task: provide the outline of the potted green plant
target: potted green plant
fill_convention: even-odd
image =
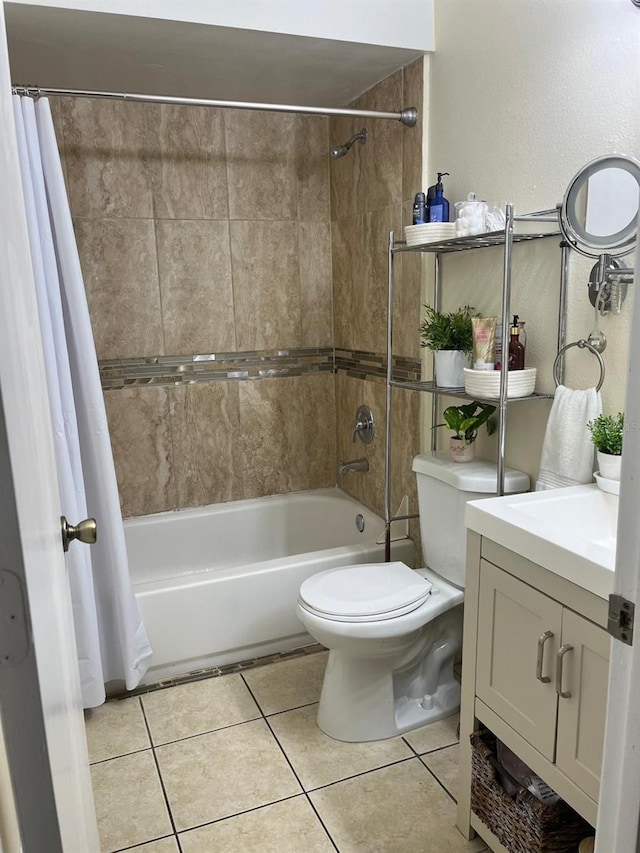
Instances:
[[[458,462],[471,462],[475,456],[475,441],[480,427],[485,423],[489,436],[495,431],[495,422],[492,417],[496,410],[495,406],[475,401],[459,406],[449,406],[443,413],[444,423],[435,425],[433,428],[445,426],[455,433],[450,439],[450,454],[453,461]]]
[[[440,387],[459,388],[464,387],[464,368],[469,366],[473,343],[471,316],[472,308],[466,305],[452,312],[445,313],[437,311],[432,307],[425,305],[425,316],[420,326],[421,346],[434,351],[435,383]]]
[[[621,473],[621,459],[624,429],[624,414],[620,412],[615,416],[602,414],[586,424],[591,434],[591,439],[596,449],[600,477],[607,479],[619,481]]]

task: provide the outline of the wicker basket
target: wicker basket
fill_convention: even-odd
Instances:
[[[542,803],[522,787],[513,798],[508,795],[498,780],[489,756],[495,756],[495,736],[487,730],[471,734],[472,755],[471,809],[510,853],[575,853],[581,839],[593,834],[593,828],[563,801],[552,804]]]

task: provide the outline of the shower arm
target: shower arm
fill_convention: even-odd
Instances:
[[[117,100],[136,102],[239,109],[334,116],[356,117],[374,119],[387,119],[400,121],[405,126],[412,127],[416,125],[418,117],[417,107],[405,108],[398,112],[394,112],[294,105],[272,104],[257,102],[203,99],[177,96],[66,89],[33,86],[15,85],[12,88],[13,94],[34,97],[47,97],[51,96]]]

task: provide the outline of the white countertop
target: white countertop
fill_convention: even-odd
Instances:
[[[467,502],[465,520],[467,527],[604,599],[613,592],[618,506],[618,497],[602,491],[594,484],[485,499]]]

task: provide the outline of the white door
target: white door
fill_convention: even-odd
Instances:
[[[0,714],[23,853],[96,853],[99,849],[85,738],[70,597],[61,542],[60,513],[46,389],[15,139],[3,6],[0,2]],[[7,791],[0,794],[0,816],[7,821]],[[75,542],[71,547],[89,547]]]
[[[640,849],[640,710],[640,526],[638,522],[640,511],[640,250],[636,254],[635,283],[632,288],[634,299],[625,410],[625,435],[623,447],[623,472],[621,484],[614,592],[635,604],[635,633],[632,647],[615,639],[612,644],[605,742],[596,841],[596,853],[634,853]]]

